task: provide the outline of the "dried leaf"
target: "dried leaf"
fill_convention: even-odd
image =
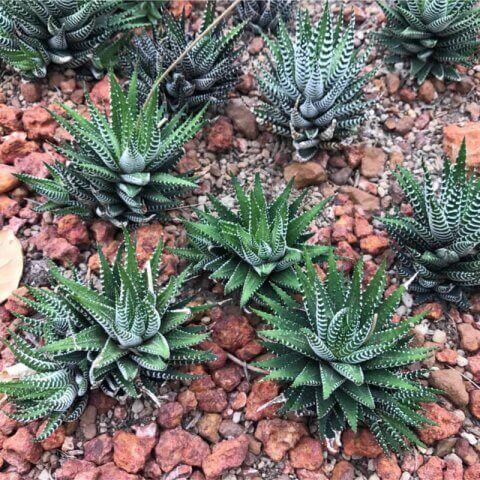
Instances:
[[[2,229],[0,232],[0,303],[4,302],[10,295],[13,291],[17,289],[22,275],[23,267],[23,253],[21,244],[12,231],[8,229]]]

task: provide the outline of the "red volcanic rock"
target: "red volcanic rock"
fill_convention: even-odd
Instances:
[[[114,226],[109,222],[105,220],[98,219],[93,221],[90,227],[90,231],[92,232],[94,240],[98,243],[102,244],[102,245],[113,240],[115,236],[116,230]]]
[[[66,435],[65,431],[65,427],[62,425],[54,431],[51,435],[41,442],[41,447],[42,445],[43,450],[52,450],[60,448],[63,444]],[[36,433],[37,437],[41,433],[47,422],[46,419]]]
[[[444,457],[445,465],[445,470],[443,476],[443,480],[455,480],[462,479],[464,471],[462,461],[456,454],[450,454]]]
[[[284,177],[287,182],[294,178],[295,186],[300,189],[310,186],[319,185],[326,181],[327,177],[327,173],[324,166],[320,163],[315,161],[311,161],[307,162],[292,162],[287,165],[284,170]]]
[[[473,448],[465,438],[458,438],[455,444],[455,449],[454,449],[456,456],[460,457],[467,465],[472,465],[478,462],[478,455],[474,448]]]
[[[373,256],[377,256],[387,248],[389,243],[388,238],[383,236],[377,235],[370,235],[365,237],[360,240],[360,246],[361,250]]]
[[[0,162],[7,164],[12,165],[16,159],[24,157],[36,151],[40,148],[37,143],[33,141],[26,141],[26,133],[22,132],[14,132],[6,137],[0,147]]]
[[[36,82],[28,82],[20,84],[20,91],[24,98],[27,103],[32,103],[36,102],[40,100],[42,91],[40,83]]]
[[[21,123],[22,115],[22,109],[11,106],[8,106],[4,104],[0,104],[0,126],[6,131],[14,131],[22,129],[22,121]]]
[[[355,473],[354,468],[350,463],[344,460],[340,460],[340,461],[336,463],[334,468],[332,472],[331,480],[354,480]]]
[[[33,298],[28,291],[27,287],[23,286],[17,289],[10,295],[5,304],[6,310],[12,314],[18,314],[28,316],[33,313],[33,309],[24,302],[22,301],[22,297]]]
[[[470,411],[474,417],[480,420],[480,390],[475,390],[470,391],[470,396],[469,407]]]
[[[214,446],[211,454],[209,455],[203,460],[202,465],[203,470],[207,479],[220,477],[219,476],[224,472],[232,468],[235,468],[241,466],[247,456],[249,441],[247,435],[243,434],[236,438],[222,441]]]
[[[56,470],[55,475],[55,480],[75,480],[78,474],[86,472],[90,472],[95,470],[96,466],[88,461],[77,459],[67,459],[60,468]]]
[[[418,476],[419,480],[443,480],[443,469],[445,466],[444,460],[438,457],[433,456],[422,466],[418,470]]]
[[[204,390],[196,392],[196,396],[198,403],[199,408],[204,412],[213,413],[220,413],[227,407],[228,403],[226,392],[221,388],[216,388],[214,389]]]
[[[345,454],[352,457],[353,455],[370,458],[376,458],[384,452],[374,436],[368,429],[362,428],[357,431],[356,433],[349,429],[344,432],[342,436],[343,449]]]
[[[453,413],[434,403],[424,404],[424,415],[435,423],[437,425],[425,425],[417,432],[421,440],[428,445],[432,444],[436,441],[453,436],[458,433],[462,425],[462,420]]]
[[[98,469],[99,476],[98,476],[97,480],[142,480],[143,477],[135,474],[131,474],[126,472],[120,468],[116,466],[113,462],[100,466]]]
[[[317,470],[322,465],[323,461],[321,442],[319,440],[308,437],[303,437],[297,444],[296,446],[289,451],[290,462],[293,468],[297,468],[309,470]]]
[[[52,164],[53,160],[51,156],[47,153],[35,151],[36,152],[29,153],[28,155],[15,158],[14,163],[16,169],[18,173],[21,173],[35,176],[41,178],[46,178],[49,174],[45,164]]]
[[[376,466],[376,472],[381,480],[399,480],[402,473],[401,469],[398,464],[396,456],[393,454],[390,456],[383,454],[377,459]]]
[[[472,324],[466,323],[460,323],[457,327],[460,338],[460,345],[463,350],[470,353],[474,353],[480,349],[480,330],[476,329]]]
[[[205,363],[210,370],[216,370],[224,367],[227,361],[227,355],[225,351],[219,346],[215,343],[209,340],[206,340],[199,345],[202,350],[212,352],[216,357],[216,359]]]
[[[274,404],[260,410],[261,407],[272,400],[279,395],[279,385],[275,382],[270,380],[264,381],[258,380],[253,384],[249,395],[247,399],[245,418],[248,420],[252,420],[257,421],[263,418],[274,416],[276,412],[280,407],[280,404]]]
[[[113,457],[113,442],[112,437],[108,434],[102,434],[84,443],[84,459],[97,465],[102,465],[106,463],[111,462]]]
[[[23,460],[32,463],[36,463],[40,460],[42,453],[42,447],[38,442],[34,442],[34,437],[30,431],[25,427],[20,427],[14,435],[6,439],[3,445],[3,450],[7,452],[10,451],[15,453]]]
[[[380,177],[383,173],[387,157],[384,151],[380,148],[364,146],[362,149],[362,154],[360,170],[361,173],[364,177],[369,178]]]
[[[264,352],[264,347],[256,340],[252,340],[244,346],[237,350],[236,349],[235,355],[242,360],[248,362]]]
[[[335,242],[346,241],[350,243],[353,243],[357,240],[353,234],[354,219],[350,215],[344,214],[333,224],[332,231],[332,240]]]
[[[153,446],[152,444],[148,446],[147,442],[144,442],[141,438],[134,434],[120,430],[115,433],[113,437],[113,460],[116,465],[129,473],[136,473],[143,469]]]
[[[95,106],[102,111],[106,111],[108,115],[110,111],[110,92],[109,79],[107,75],[103,79],[95,84],[90,93],[90,97]]]
[[[364,210],[367,212],[379,211],[380,207],[380,200],[377,196],[362,190],[356,187],[349,186],[345,186],[341,188],[341,192],[347,194],[354,203],[354,204],[361,205]]]
[[[157,421],[163,428],[169,429],[174,428],[180,426],[184,413],[185,413],[184,408],[181,403],[177,402],[167,402],[159,407]]]
[[[4,216],[5,218],[9,219],[15,216],[19,213],[20,209],[20,205],[16,200],[11,198],[5,194],[0,194],[0,216]]]
[[[464,476],[464,480],[478,480],[480,477],[480,463],[477,463],[477,464],[470,466],[469,467],[465,469]]]
[[[444,126],[444,151],[452,160],[456,160],[461,144],[465,137],[467,149],[467,165],[472,168],[480,166],[480,122],[466,122],[464,125],[457,125],[453,124]]]
[[[437,302],[431,302],[420,305],[414,309],[414,314],[418,314],[426,312],[426,318],[433,320],[438,320],[443,317],[444,314],[443,309],[441,304]]]
[[[157,445],[155,449],[156,460],[164,472],[169,472],[179,464],[185,464],[200,467],[203,461],[210,453],[210,449],[207,443],[198,436],[190,433],[178,427],[177,428],[163,432],[160,437]]]
[[[434,84],[431,81],[427,80],[419,87],[418,92],[418,97],[423,101],[426,103],[432,103],[438,96],[437,92],[436,92]]]
[[[217,443],[219,440],[219,434],[218,432],[221,421],[222,423],[222,418],[220,414],[214,413],[205,413],[199,420],[197,424],[198,434],[207,440],[213,443]]]
[[[207,374],[205,368],[201,365],[196,365],[189,368],[189,373],[200,377],[192,381],[189,387],[191,391],[196,393],[199,392],[214,389],[216,386],[211,377],[211,376]]]
[[[228,117],[220,116],[211,126],[208,130],[206,139],[207,143],[207,150],[214,152],[225,152],[230,150],[233,145],[233,126],[231,121]]]
[[[304,424],[292,421],[279,419],[263,420],[259,422],[255,432],[255,438],[262,442],[265,452],[272,460],[277,461],[282,460],[285,454],[298,443],[301,438],[308,435],[308,431]]]
[[[59,218],[57,225],[57,232],[59,236],[67,240],[71,244],[80,247],[89,245],[90,241],[87,229],[84,222],[76,215],[72,214],[68,214]]]
[[[198,403],[194,392],[188,389],[179,393],[176,400],[181,404],[185,412],[188,413],[196,409]]]
[[[354,221],[354,233],[357,237],[361,239],[362,238],[367,237],[373,233],[373,227],[370,223],[365,217],[358,215],[356,215]]]
[[[43,251],[44,255],[51,259],[60,261],[63,266],[66,267],[71,263],[76,264],[78,263],[80,255],[80,251],[77,247],[70,244],[66,239],[62,238],[53,238],[44,246]]]
[[[457,351],[449,348],[444,349],[436,352],[436,358],[439,362],[454,366],[456,363],[458,356],[458,355]]]
[[[138,262],[142,266],[151,258],[160,241],[164,239],[163,232],[163,226],[159,223],[151,223],[151,224],[140,226],[135,232],[137,240],[136,251]]]
[[[28,138],[35,140],[42,139],[53,139],[58,124],[51,115],[45,108],[38,106],[26,110],[23,115],[22,121]]]
[[[242,379],[242,372],[238,366],[234,365],[230,365],[214,371],[212,374],[212,378],[217,386],[223,388],[226,392],[230,392],[234,390],[240,383]]]
[[[212,340],[225,350],[232,352],[244,346],[254,338],[255,332],[253,328],[246,317],[235,315],[228,315],[217,320],[212,327]]]

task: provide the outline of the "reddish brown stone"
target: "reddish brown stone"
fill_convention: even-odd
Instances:
[[[52,450],[57,449],[61,447],[65,439],[66,434],[65,433],[65,427],[62,425],[56,429],[51,435],[41,442],[41,445],[44,450]],[[36,433],[37,437],[41,433],[47,422],[46,419]]]
[[[22,121],[21,123],[22,115],[22,109],[11,106],[8,106],[4,104],[0,104],[0,126],[6,131],[14,131],[22,129]]]
[[[199,408],[204,412],[213,413],[220,413],[226,408],[228,404],[226,392],[221,388],[217,388],[213,389],[205,390],[196,392],[196,396],[198,403]]]
[[[437,92],[436,92],[434,84],[431,81],[427,80],[419,87],[418,94],[419,98],[426,103],[432,103],[438,96]]]
[[[5,305],[6,310],[12,314],[18,314],[28,316],[33,313],[33,309],[24,302],[22,301],[22,297],[26,297],[32,299],[32,297],[29,293],[27,287],[23,286],[12,292]]]
[[[34,441],[34,437],[30,431],[25,427],[20,427],[14,435],[6,439],[3,445],[3,451],[11,451],[17,454],[22,460],[33,463],[37,463],[40,459],[42,454],[42,448],[40,444]]]
[[[209,351],[215,355],[217,359],[205,363],[211,370],[215,370],[224,367],[227,361],[227,356],[226,352],[222,348],[212,341],[206,340],[199,345],[201,349],[205,351]]]
[[[456,454],[450,454],[444,457],[445,464],[445,468],[443,478],[443,480],[463,480],[463,470],[464,472],[462,461]]]
[[[275,382],[270,380],[264,381],[259,380],[253,383],[251,391],[247,399],[245,418],[248,420],[252,420],[257,421],[263,418],[267,418],[275,415],[276,411],[280,408],[280,404],[274,404],[262,409],[259,409],[279,395],[279,385]]]
[[[419,480],[443,480],[443,469],[445,466],[444,460],[438,457],[433,456],[422,466],[418,470],[418,476]]]
[[[74,480],[79,473],[86,472],[94,471],[96,469],[95,465],[87,461],[78,459],[66,459],[63,463],[60,468],[56,470],[55,475],[55,480]]]
[[[35,140],[40,139],[53,139],[58,124],[45,108],[38,106],[26,110],[23,115],[22,121],[28,138]]]
[[[456,160],[459,150],[464,138],[466,139],[467,153],[467,165],[472,168],[480,166],[480,122],[466,122],[462,125],[451,124],[444,127],[444,151],[452,160]]]
[[[417,432],[421,440],[428,445],[430,445],[439,440],[450,437],[458,433],[462,425],[462,420],[453,413],[434,403],[432,403],[423,405],[425,410],[424,415],[435,423],[435,425],[425,425]]]
[[[470,396],[469,407],[470,411],[474,417],[480,420],[480,390],[475,390],[470,391]]]
[[[387,248],[389,243],[387,238],[383,236],[377,235],[370,235],[365,237],[360,240],[360,248],[365,252],[374,256],[377,256]]]
[[[232,352],[244,346],[254,338],[255,333],[253,328],[246,317],[234,315],[230,315],[221,318],[215,322],[212,328],[212,340],[225,350]]]
[[[45,165],[45,163],[49,165],[53,163],[53,159],[48,153],[40,152],[33,152],[25,156],[22,156],[15,158],[14,162],[13,162],[17,172],[42,178],[46,178],[49,174],[49,172]]]
[[[97,480],[142,480],[142,477],[138,475],[128,473],[118,467],[112,462],[101,466],[98,470],[99,475]]]
[[[33,152],[38,150],[40,146],[35,142],[26,140],[26,134],[23,132],[14,132],[5,138],[0,146],[0,162],[7,164],[12,165],[16,159],[26,156]]]
[[[0,411],[0,433],[4,435],[8,436],[12,435],[16,428],[20,426],[20,423],[6,415],[4,412],[11,413],[15,410],[11,403],[7,403],[3,405]]]
[[[478,480],[480,477],[480,463],[477,463],[477,464],[470,466],[469,467],[465,469],[464,476],[464,480]]]
[[[462,349],[469,353],[474,353],[480,349],[480,330],[476,329],[473,325],[466,323],[462,323],[457,326],[458,331],[460,338],[460,345]]]
[[[322,465],[323,461],[321,442],[319,440],[308,437],[303,437],[297,444],[296,446],[289,451],[290,462],[293,468],[298,468],[310,470],[317,470]]]
[[[261,441],[264,447],[265,452],[272,460],[277,461],[282,460],[286,453],[298,443],[301,438],[308,435],[308,431],[304,424],[287,420],[277,419],[271,420],[262,420],[259,422],[255,432],[255,438]]]
[[[0,194],[7,193],[14,189],[20,185],[20,180],[13,175],[18,172],[12,166],[0,164]]]
[[[240,349],[236,350],[235,355],[242,360],[248,362],[252,360],[256,357],[261,354],[265,351],[264,347],[260,343],[260,342],[256,340],[252,340]]]
[[[188,389],[179,393],[177,397],[177,401],[183,406],[185,412],[188,413],[196,409],[198,403],[196,398],[195,393]]]
[[[66,239],[62,238],[53,238],[44,246],[43,251],[44,255],[49,258],[53,260],[58,260],[64,267],[68,267],[70,263],[77,264],[79,260],[80,256],[80,250],[75,246],[70,244]]]
[[[222,418],[220,414],[214,413],[205,413],[199,420],[197,424],[198,433],[199,435],[213,443],[217,443],[220,439],[218,431]]]
[[[108,115],[110,111],[110,93],[109,78],[107,74],[103,79],[95,84],[90,93],[90,97],[95,106],[102,111],[106,111]]]
[[[447,397],[456,405],[462,407],[468,406],[469,397],[460,372],[454,369],[444,369],[442,370],[437,370],[430,373],[429,380],[430,385],[444,392]]]
[[[18,214],[20,210],[20,206],[16,199],[11,198],[5,194],[0,194],[0,215],[8,219],[12,218]]]
[[[116,231],[114,226],[108,221],[102,220],[96,219],[98,220],[93,221],[90,227],[90,229],[93,235],[94,240],[98,243],[103,244],[110,242],[114,239]]]
[[[112,461],[113,455],[113,442],[112,437],[108,434],[102,434],[84,443],[84,459],[97,465],[101,465]]]
[[[342,436],[343,449],[345,454],[349,456],[355,455],[370,458],[375,458],[384,452],[372,433],[368,429],[362,428],[356,433],[349,429],[344,432]]]
[[[198,436],[189,433],[178,427],[177,428],[163,432],[155,449],[156,460],[164,472],[169,472],[175,467],[180,464],[185,464],[200,467],[203,461],[210,453],[210,449],[207,443]]]
[[[181,423],[184,413],[184,408],[181,403],[177,402],[168,402],[159,407],[157,422],[164,428],[170,429],[177,427],[182,424]]]
[[[211,126],[208,131],[206,139],[207,143],[207,150],[215,152],[225,152],[230,150],[233,145],[233,126],[231,121],[228,117],[220,116]]]
[[[390,455],[383,454],[377,459],[376,466],[376,472],[381,480],[399,480],[402,473],[401,469],[398,464],[396,456],[394,454]]]
[[[319,185],[326,181],[327,175],[325,168],[321,163],[314,161],[307,162],[293,162],[287,165],[284,170],[284,177],[287,182],[294,178],[295,186],[300,189],[310,186]]]
[[[230,392],[234,390],[240,383],[242,379],[242,373],[239,367],[235,365],[231,365],[214,371],[212,374],[212,378],[216,385],[224,389],[225,391]]]
[[[42,91],[41,86],[39,82],[27,82],[20,85],[20,92],[23,96],[25,101],[28,103],[32,103],[36,102],[40,100]]]
[[[133,434],[120,430],[115,433],[113,437],[113,460],[116,466],[117,466],[129,473],[137,473],[144,468],[145,464],[150,453],[150,449],[146,448],[145,442],[140,438]]]
[[[219,476],[224,472],[232,468],[238,467],[242,465],[248,453],[249,438],[245,434],[236,438],[222,441],[214,446],[211,454],[209,455],[203,460],[202,465],[203,470],[207,479],[220,477]]]
[[[448,364],[449,365],[456,365],[456,360],[457,362],[458,355],[457,351],[449,348],[444,349],[436,352],[436,358],[439,362]]]
[[[334,468],[332,474],[331,480],[353,480],[355,475],[354,468],[350,463],[344,460],[340,460],[340,461],[336,463]]]
[[[84,247],[89,245],[90,241],[87,229],[84,222],[76,215],[72,214],[64,215],[58,220],[57,227],[57,232],[59,236],[67,240],[71,244],[78,247]]]

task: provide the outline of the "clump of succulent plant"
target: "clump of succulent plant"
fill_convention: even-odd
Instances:
[[[209,103],[218,104],[225,102],[227,95],[239,81],[240,65],[237,59],[241,49],[234,46],[245,25],[241,24],[226,32],[221,24],[200,40],[159,86],[171,110],[176,112],[182,109],[186,111],[195,111]],[[155,35],[151,37],[146,33],[135,39],[121,58],[121,66],[126,76],[130,76],[134,70],[138,67],[140,102],[147,97],[155,81],[186,49],[189,45],[211,25],[214,20],[215,3],[209,0],[206,7],[201,28],[195,35],[186,30],[185,16],[176,19],[169,13],[164,14],[162,20],[162,32],[160,36]]]
[[[267,339],[265,345],[276,357],[255,364],[271,372],[264,378],[284,382],[287,387],[284,392],[285,402],[280,412],[310,412],[316,415],[319,437],[331,437],[348,426],[355,431],[361,424],[371,430],[384,450],[401,451],[407,443],[423,445],[412,429],[431,423],[421,412],[421,403],[435,401],[435,390],[423,386],[417,379],[426,377],[427,371],[406,369],[413,363],[425,359],[431,352],[431,348],[410,346],[411,328],[424,318],[422,314],[395,324],[392,319],[406,288],[402,286],[384,299],[386,280],[384,265],[379,268],[367,287],[362,287],[363,263],[357,263],[351,280],[338,270],[334,257],[330,256],[326,278],[322,282],[310,260],[306,259],[306,270],[296,267],[296,275],[302,291],[302,301],[296,301],[287,293],[278,288],[279,302],[267,296],[260,297],[271,311],[254,311],[273,328],[261,331],[260,335]]]
[[[421,303],[432,300],[439,300],[451,303],[462,309],[469,308],[468,292],[480,289],[480,223],[478,214],[480,210],[480,179],[473,173],[469,175],[466,165],[466,146],[464,141],[455,165],[445,158],[441,188],[434,187],[430,173],[424,165],[424,182],[418,182],[408,170],[399,167],[396,173],[397,180],[413,210],[413,216],[397,215],[388,215],[381,219],[387,231],[395,241],[400,274],[409,277],[414,277],[410,290],[416,294],[416,302]]]
[[[428,76],[432,75],[441,80],[457,80],[461,78],[456,66],[473,67],[472,58],[477,51],[479,45],[478,36],[480,28],[480,8],[475,8],[476,0],[395,0],[378,2],[387,18],[387,26],[376,35],[380,43],[388,49],[391,54],[386,59],[387,63],[392,64],[409,60],[411,76],[416,78],[419,84],[423,83]]]
[[[157,281],[161,268],[160,260],[164,246],[160,243],[143,269],[139,267],[135,252],[135,244],[125,231],[125,241],[120,247],[113,265],[109,265],[99,250],[101,269],[101,291],[96,290],[75,275],[70,279],[52,265],[51,274],[58,287],[55,291],[40,289],[29,289],[35,300],[26,300],[42,318],[23,318],[22,328],[37,338],[37,347],[11,332],[14,342],[10,346],[18,361],[33,370],[17,380],[0,382],[0,392],[6,393],[16,408],[13,417],[24,422],[47,416],[49,420],[39,439],[45,438],[63,422],[77,418],[87,403],[90,389],[100,388],[109,395],[126,394],[134,398],[146,391],[154,395],[156,381],[195,378],[181,370],[181,366],[214,359],[212,354],[193,348],[208,337],[201,327],[185,326],[194,312],[204,307],[188,307],[189,299],[178,300],[188,273],[188,269],[170,280],[164,287],[158,288]]]
[[[111,115],[102,112],[87,98],[90,120],[66,105],[62,106],[66,113],[66,118],[51,112],[60,125],[72,135],[74,142],[69,146],[58,147],[58,151],[70,161],[66,164],[57,163],[49,168],[52,179],[42,179],[29,175],[17,176],[48,200],[38,207],[38,211],[51,211],[59,214],[72,213],[88,217],[93,213],[118,225],[129,222],[142,223],[161,216],[166,210],[178,205],[178,196],[195,188],[195,179],[188,174],[177,174],[172,170],[184,154],[183,145],[195,135],[202,126],[203,111],[183,120],[179,115],[168,118],[163,106],[158,106],[157,90],[153,92],[146,105],[138,106],[136,73],[132,78],[128,89],[125,93],[111,73],[110,78],[110,93]]]
[[[320,148],[330,147],[350,134],[364,121],[369,104],[364,98],[362,88],[376,72],[362,73],[368,53],[359,55],[354,46],[354,32],[355,22],[353,14],[347,28],[343,30],[343,15],[334,23],[326,1],[322,17],[316,25],[312,25],[307,11],[297,11],[295,40],[291,38],[283,22],[280,21],[278,33],[273,40],[265,39],[271,56],[257,76],[260,88],[267,101],[262,103],[255,111],[260,121],[270,126],[274,132],[286,137],[291,137],[298,157],[304,162],[313,158]]]
[[[28,77],[45,77],[48,65],[59,65],[63,68],[74,68],[87,65],[96,77],[101,73],[95,68],[99,62],[98,51],[116,34],[142,25],[130,9],[122,12],[118,10],[121,0],[31,0],[27,1],[3,0],[0,3],[0,58]]]
[[[255,30],[260,31],[269,31],[274,32],[278,27],[280,18],[286,23],[290,20],[297,0],[242,0],[236,9],[236,17],[242,21],[247,21],[250,26]]]
[[[300,291],[293,267],[303,263],[303,256],[306,251],[314,258],[320,258],[328,252],[328,247],[305,243],[311,236],[306,230],[312,221],[318,216],[330,199],[326,199],[302,214],[298,213],[302,202],[308,192],[304,193],[291,203],[289,201],[293,180],[289,183],[286,189],[273,202],[267,202],[258,174],[249,196],[241,187],[238,181],[233,178],[238,204],[237,213],[214,197],[209,197],[216,215],[208,209],[204,211],[196,210],[199,221],[184,221],[189,241],[189,248],[172,250],[177,254],[194,262],[193,268],[198,271],[202,270],[210,272],[209,278],[224,282],[224,290],[227,295],[237,290],[241,290],[240,305],[243,307],[263,293],[273,294],[277,284],[292,291]]]

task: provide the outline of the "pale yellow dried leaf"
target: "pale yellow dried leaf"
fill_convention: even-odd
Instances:
[[[0,303],[4,302],[9,297],[12,292],[18,288],[23,269],[23,253],[20,241],[15,236],[11,230],[5,228],[0,231]]]

